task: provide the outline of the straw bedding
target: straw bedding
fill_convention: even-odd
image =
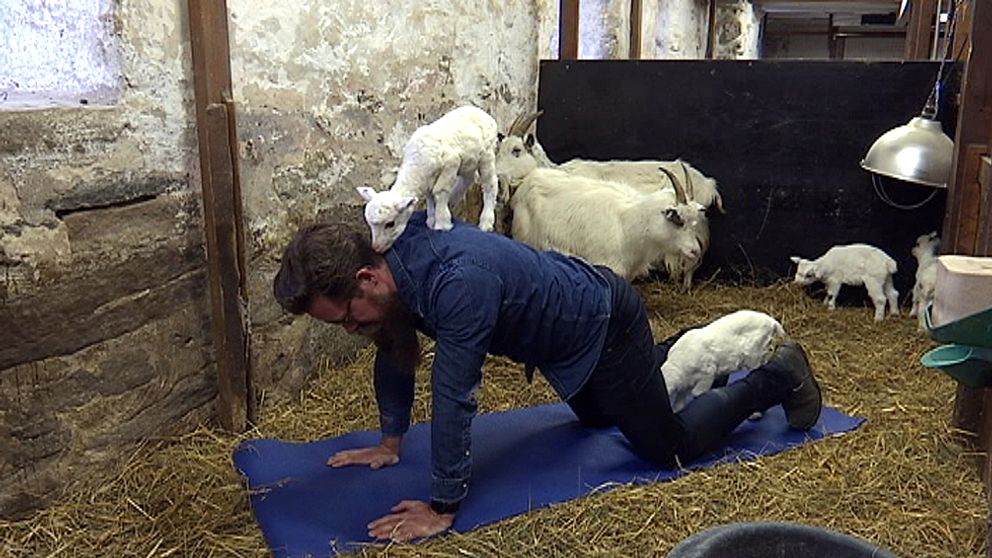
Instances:
[[[779,284],[761,288],[707,285],[686,296],[665,283],[644,282],[638,285],[647,301],[657,338],[746,306],[776,315],[791,335],[806,345],[830,406],[870,419],[864,427],[839,439],[826,440],[754,462],[699,471],[673,482],[634,487],[626,486],[514,518],[465,534],[454,534],[419,545],[385,545],[366,548],[362,556],[664,556],[678,541],[703,529],[731,521],[784,520],[825,527],[876,542],[905,557],[984,557],[989,511],[966,435],[949,427],[955,387],[952,379],[921,366],[918,359],[933,344],[915,329],[915,320],[904,317],[873,323],[870,308],[843,308],[830,312],[795,285]],[[244,438],[261,436],[305,440],[335,436],[352,430],[377,428],[370,382],[371,351],[362,351],[349,367],[322,370],[296,402],[263,406],[258,428],[242,437],[204,427],[178,439],[146,444],[123,456],[115,471],[95,486],[81,486],[56,505],[23,522],[0,523],[0,556],[265,556],[269,554],[250,513],[245,491],[229,460],[233,448]],[[520,365],[496,358],[488,360],[479,400],[483,411],[502,410],[556,400],[543,380],[526,385]],[[413,420],[426,421],[430,395],[420,381]]]

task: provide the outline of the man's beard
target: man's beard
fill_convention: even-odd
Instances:
[[[382,318],[377,327],[367,329],[363,331],[359,327],[359,332],[372,339],[380,351],[387,356],[392,364],[404,370],[412,372],[419,366],[421,357],[420,346],[412,314],[396,295],[387,295],[380,298],[376,297],[374,301],[383,311]]]

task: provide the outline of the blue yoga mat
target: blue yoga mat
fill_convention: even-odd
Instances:
[[[327,457],[340,450],[364,447],[379,443],[379,432],[354,432],[333,439],[304,443],[265,439],[245,441],[234,452],[234,463],[248,481],[254,514],[275,557],[329,556],[372,542],[367,533],[367,523],[389,513],[389,509],[403,499],[430,499],[430,424],[416,424],[406,433],[400,464],[376,470],[358,466],[333,469],[325,465]],[[663,470],[634,455],[618,430],[582,428],[567,405],[561,403],[477,416],[473,423],[473,475],[469,494],[456,517],[454,529],[463,532],[544,506],[565,501],[625,483],[643,483],[670,480],[685,474],[686,470]],[[760,421],[746,422],[736,429],[725,449],[687,465],[685,469],[700,469],[719,463],[753,459],[857,428],[865,421],[825,407],[817,425],[807,433],[789,428],[780,405],[769,410]]]

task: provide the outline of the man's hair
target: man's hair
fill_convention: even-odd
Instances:
[[[302,314],[306,312],[315,296],[321,294],[335,300],[357,297],[359,292],[355,279],[356,271],[367,266],[374,267],[383,262],[383,258],[372,249],[367,230],[361,231],[343,223],[327,223],[302,226],[284,250],[280,268],[273,281],[273,294],[283,309],[293,314]]]

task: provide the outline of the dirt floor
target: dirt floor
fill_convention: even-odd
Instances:
[[[873,323],[869,307],[849,307],[830,312],[800,288],[786,283],[760,288],[705,285],[686,296],[666,283],[643,282],[638,285],[648,302],[657,338],[744,307],[772,313],[807,348],[823,388],[826,404],[869,420],[861,429],[839,438],[820,441],[772,457],[695,472],[673,482],[624,487],[519,516],[464,534],[454,534],[422,544],[368,547],[362,556],[664,556],[678,541],[708,527],[735,521],[768,520],[794,521],[835,530],[875,542],[904,557],[960,558],[985,556],[989,512],[966,435],[949,427],[956,384],[947,375],[921,367],[919,357],[935,344],[916,330],[916,320],[904,316]],[[371,353],[365,350],[349,367],[322,370],[299,400],[274,406],[263,403],[259,428],[245,436],[232,436],[205,427],[182,438],[144,445],[123,458],[117,473],[94,489],[80,490],[26,522],[0,523],[0,556],[264,556],[269,553],[252,517],[243,486],[230,461],[231,450],[244,439],[259,436],[301,440],[325,438],[358,429],[375,429],[377,422],[369,372]],[[554,395],[542,380],[528,386],[518,365],[496,358],[488,360],[479,402],[483,412],[554,402]],[[429,396],[419,381],[414,421],[426,421]]]

